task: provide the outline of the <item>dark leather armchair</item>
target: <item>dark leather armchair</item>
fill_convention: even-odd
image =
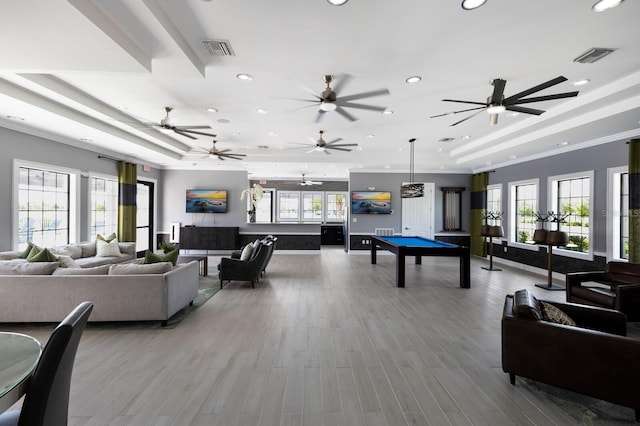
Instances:
[[[240,281],[250,281],[253,289],[256,283],[259,279],[263,270],[266,268],[266,264],[269,254],[273,242],[269,241],[265,242],[261,241],[255,249],[250,258],[244,261],[239,259],[223,257],[218,267],[219,271],[220,288],[224,287],[222,282],[235,280]]]
[[[566,298],[568,302],[604,307],[617,310],[625,314],[628,321],[640,321],[640,264],[612,261],[607,263],[604,271],[582,272],[570,273],[566,274]]]
[[[635,390],[640,380],[640,340],[626,337],[626,320],[623,314],[613,310],[583,305],[545,301],[559,308],[575,321],[577,326],[563,325],[535,318],[540,309],[537,300],[531,296],[522,296],[521,292],[516,292],[516,296],[506,295],[501,325],[502,329],[502,367],[504,372],[509,373],[511,383],[515,385],[516,375],[604,400],[634,409],[636,420],[640,420],[640,394]]]

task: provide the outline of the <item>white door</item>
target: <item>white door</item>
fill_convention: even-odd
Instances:
[[[434,212],[435,204],[434,193],[435,187],[435,183],[422,183],[424,186],[424,196],[413,198],[402,198],[402,236],[420,236],[432,239],[434,234],[435,220],[435,216]]]

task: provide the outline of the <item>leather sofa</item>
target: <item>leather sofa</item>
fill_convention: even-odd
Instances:
[[[566,298],[567,302],[584,304],[603,307],[618,310],[626,315],[628,321],[640,321],[640,264],[636,264],[617,261],[612,261],[607,263],[604,271],[566,273]]]
[[[626,337],[626,318],[622,313],[608,309],[583,305],[545,301],[561,310],[574,320],[577,326],[564,325],[540,319],[540,303],[525,290],[506,296],[501,323],[502,333],[502,368],[510,377],[511,384],[515,385],[517,375],[634,409],[636,421],[640,421],[640,394],[636,391],[640,378],[640,341]]]

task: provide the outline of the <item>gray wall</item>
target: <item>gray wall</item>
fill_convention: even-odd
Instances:
[[[593,247],[595,252],[606,253],[606,217],[604,213],[607,209],[607,168],[623,166],[628,165],[628,146],[625,141],[619,141],[561,154],[555,156],[526,162],[498,169],[489,174],[489,184],[503,183],[502,190],[503,209],[507,215],[508,189],[508,183],[510,182],[535,178],[539,178],[539,193],[538,210],[547,212],[547,177],[583,171],[594,170],[594,240]],[[509,235],[508,220],[504,220],[505,235]]]
[[[5,182],[0,187],[0,198],[2,202],[0,206],[0,250],[12,250],[13,208],[12,203],[13,185],[13,160],[17,159],[79,170],[86,176],[81,176],[80,199],[80,216],[81,220],[80,241],[88,239],[88,201],[89,193],[87,173],[91,172],[117,176],[116,162],[98,158],[98,153],[0,127],[0,182]],[[156,169],[152,169],[149,173],[145,172],[139,166],[138,173],[140,178],[156,178],[160,175]]]
[[[394,228],[396,233],[400,233],[402,219],[400,190],[402,183],[409,180],[408,173],[350,173],[350,191],[365,191],[374,186],[376,191],[391,191],[392,215],[350,215],[349,229],[351,234],[372,234],[376,228]],[[462,218],[461,225],[463,230],[468,232],[470,227],[470,218],[469,214],[470,204],[470,174],[437,174],[415,173],[414,182],[433,182],[435,186],[435,233],[443,230],[443,195],[440,187],[464,187],[466,191],[462,192]],[[353,217],[357,218],[357,222],[353,222]]]

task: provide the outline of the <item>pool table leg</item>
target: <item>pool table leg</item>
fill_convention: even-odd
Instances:
[[[371,264],[376,264],[377,262],[377,246],[372,240],[371,245]]]
[[[467,249],[465,252],[460,255],[460,288],[470,288],[470,253]]]
[[[396,264],[396,277],[397,287],[401,288],[405,287],[405,257],[404,253],[397,253]]]

